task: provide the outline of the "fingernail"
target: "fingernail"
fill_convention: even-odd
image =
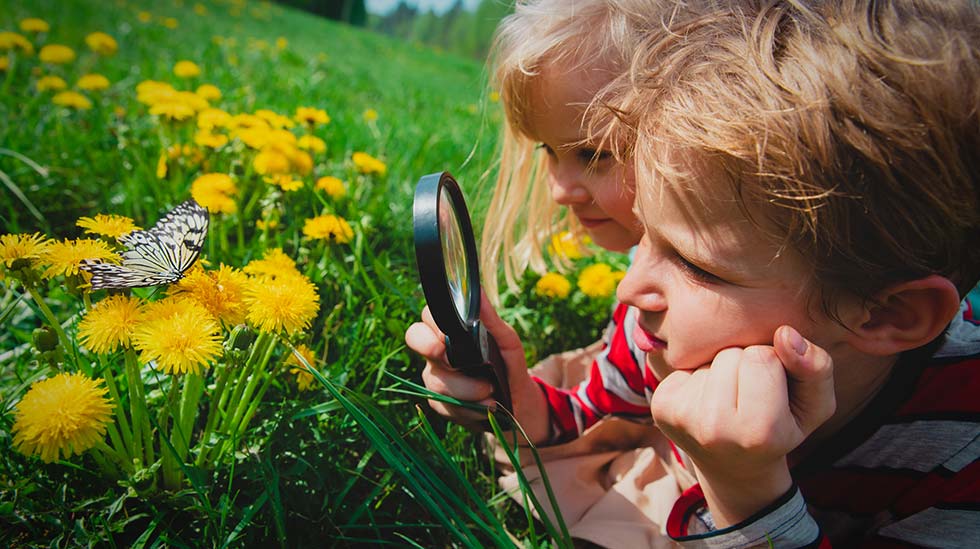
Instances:
[[[801,356],[805,355],[808,347],[806,340],[793,328],[788,328],[788,334],[789,342],[793,349]]]

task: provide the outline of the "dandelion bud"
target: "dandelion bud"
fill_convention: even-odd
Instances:
[[[236,328],[231,337],[231,345],[233,349],[244,351],[248,349],[255,340],[255,333],[242,326]]]
[[[34,344],[37,350],[41,352],[52,351],[56,349],[58,345],[58,337],[56,332],[49,327],[44,326],[34,330],[32,334]]]

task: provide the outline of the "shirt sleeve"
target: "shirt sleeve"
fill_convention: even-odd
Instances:
[[[721,529],[715,528],[702,491],[698,484],[684,492],[674,505],[667,522],[667,532],[670,537],[686,547],[713,549],[718,548],[781,547],[830,548],[830,543],[821,532],[817,523],[807,510],[803,497],[796,485],[780,498],[751,517],[735,525]]]
[[[581,384],[568,389],[559,389],[534,376],[545,396],[551,416],[552,432],[550,443],[562,442],[576,437],[604,416],[619,415],[650,421],[649,399],[657,382],[643,365],[628,330],[635,325],[635,310],[623,304],[618,304],[605,334],[603,349],[592,363],[589,375]]]

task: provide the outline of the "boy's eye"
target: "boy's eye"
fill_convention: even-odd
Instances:
[[[717,276],[701,268],[687,260],[680,255],[676,255],[676,262],[681,269],[690,277],[698,281],[706,283],[719,283],[724,281]]]

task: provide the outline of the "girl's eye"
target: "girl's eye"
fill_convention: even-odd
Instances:
[[[611,151],[601,150],[601,151],[589,148],[578,149],[577,154],[579,160],[586,164],[595,162],[596,163],[600,163],[613,157]]]
[[[536,149],[544,149],[546,153],[549,157],[553,157],[555,154],[552,148],[544,143],[539,143],[536,147]]]
[[[719,283],[724,281],[719,277],[699,267],[688,261],[680,255],[676,255],[676,261],[679,267],[689,276],[695,280],[705,283]]]

